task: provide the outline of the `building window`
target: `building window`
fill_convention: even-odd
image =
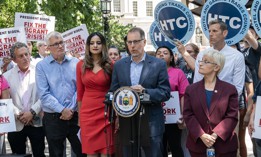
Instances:
[[[114,8],[114,12],[121,12],[121,8],[120,5],[121,7],[120,0],[114,0],[113,3]]]
[[[133,1],[133,16],[138,16],[138,12],[137,1]]]
[[[153,16],[153,5],[152,1],[146,1],[146,15],[149,16]]]

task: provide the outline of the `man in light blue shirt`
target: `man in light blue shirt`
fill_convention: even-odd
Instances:
[[[42,103],[42,107],[44,112],[43,122],[49,147],[50,156],[55,157],[59,157],[63,156],[64,145],[63,144],[66,138],[68,139],[71,144],[73,150],[78,157],[83,156],[81,149],[81,144],[77,136],[79,128],[78,124],[78,116],[76,98],[76,64],[78,63],[78,59],[66,56],[65,53],[64,41],[60,33],[56,32],[51,32],[46,36],[46,40],[47,48],[52,54],[47,57],[38,63],[36,67],[36,80],[38,92],[40,99]]]
[[[140,61],[136,63],[133,59],[133,57],[131,57],[131,64],[130,71],[130,75],[132,86],[138,85],[139,83],[140,78],[142,70],[146,55],[146,54],[145,52],[141,60],[142,61]]]

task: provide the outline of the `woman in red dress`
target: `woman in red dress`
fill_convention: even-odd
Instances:
[[[113,127],[109,124],[108,120],[105,116],[104,112],[105,108],[105,104],[102,102],[105,100],[105,96],[109,89],[111,81],[112,67],[112,63],[108,56],[107,50],[106,41],[103,35],[97,32],[88,35],[86,46],[85,58],[77,63],[77,97],[79,112],[79,121],[81,132],[82,151],[90,157],[99,157],[97,156],[105,157],[109,154],[114,154],[113,141]]]

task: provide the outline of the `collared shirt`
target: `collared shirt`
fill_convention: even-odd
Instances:
[[[76,95],[76,65],[79,61],[77,58],[65,56],[61,64],[60,64],[54,59],[52,55],[50,55],[44,59],[37,64],[36,69],[36,82],[39,96],[42,103],[42,107],[44,112],[52,113],[56,112],[57,113],[61,113],[64,108],[69,108],[75,111],[77,110]]]
[[[130,73],[130,75],[132,86],[134,85],[138,85],[139,83],[140,78],[141,74],[145,59],[146,55],[146,53],[144,53],[143,57],[140,62],[136,63],[135,60],[134,62],[132,56],[131,58]]]
[[[31,104],[29,104],[30,97],[32,93],[32,88],[29,88],[30,84],[30,77],[29,72],[30,74],[30,69],[29,69],[25,72],[23,72],[18,68],[17,67],[19,76],[19,80],[21,87],[21,96],[20,96],[22,100],[23,105],[24,109],[23,107],[23,111],[29,111],[31,107]]]
[[[219,51],[225,56],[225,64],[221,72],[219,73],[218,78],[235,86],[238,92],[238,94],[239,96],[242,92],[245,80],[245,63],[243,54],[227,45],[225,45],[223,49]],[[199,74],[198,69],[199,71],[199,65],[198,61],[202,60],[204,53],[214,48],[212,48],[213,47],[206,49],[206,50],[199,53],[196,60],[195,64],[195,68],[194,83],[199,81],[202,80],[203,76],[204,75]]]
[[[42,59],[46,58],[43,56],[39,53],[38,53],[41,59]]]

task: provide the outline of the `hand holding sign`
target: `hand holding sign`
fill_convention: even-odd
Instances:
[[[184,45],[178,40],[176,40],[175,44],[178,50],[181,54],[182,55],[185,53],[186,49]]]

